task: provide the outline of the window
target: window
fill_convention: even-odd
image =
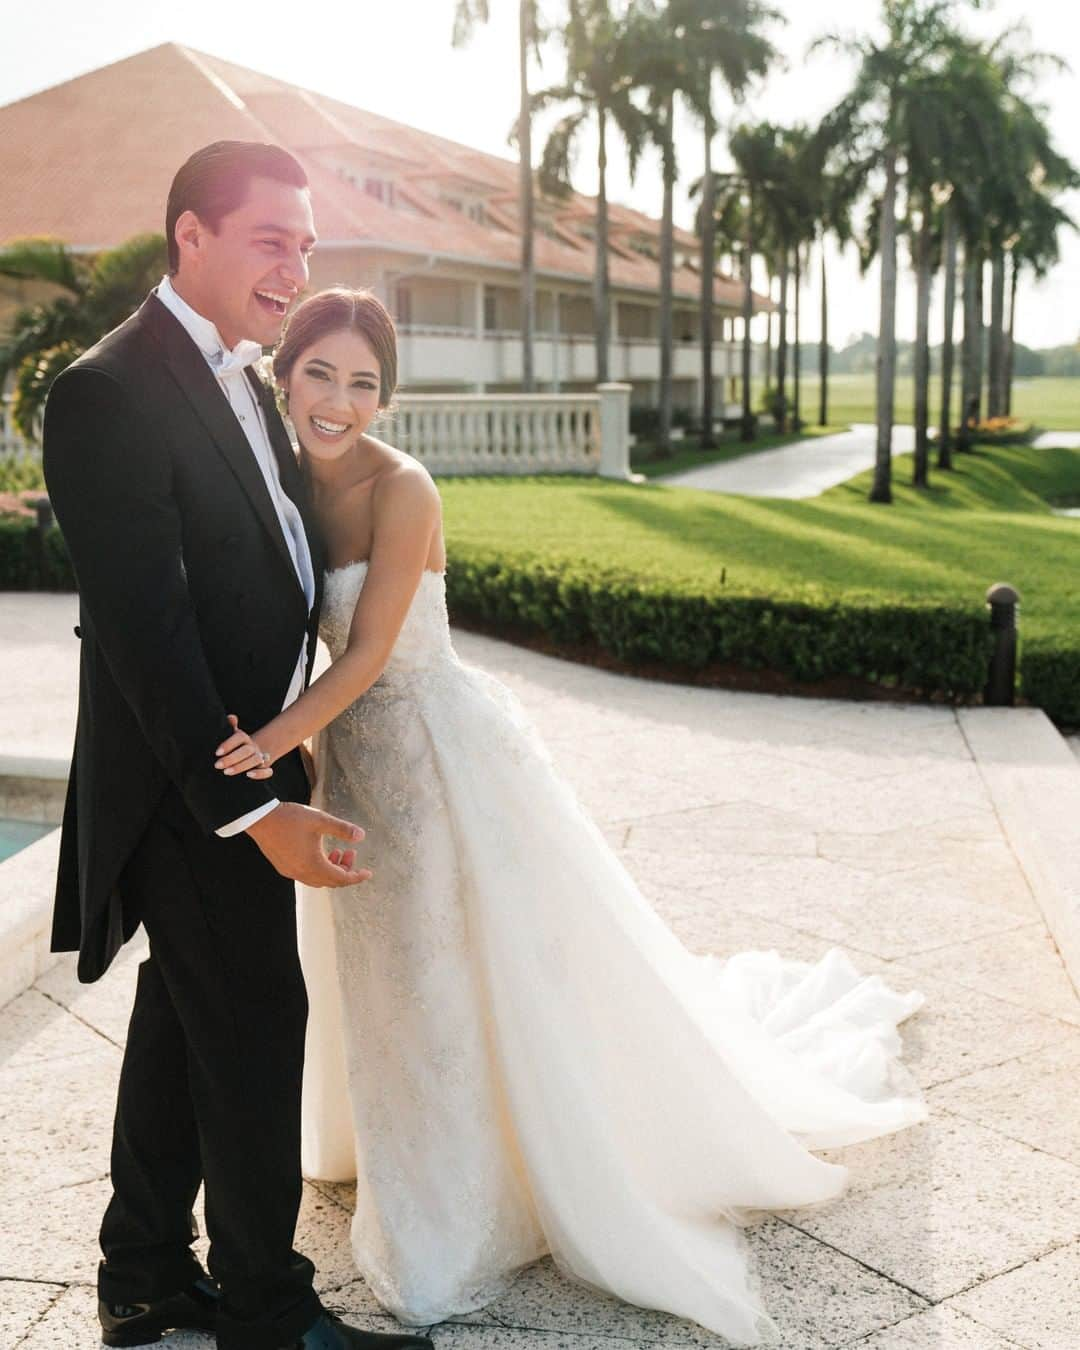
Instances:
[[[411,287],[399,283],[396,289],[396,319],[398,324],[407,326],[411,324],[413,311]]]
[[[375,177],[365,177],[363,184],[363,190],[367,194],[389,206],[394,206],[394,186],[391,181]]]

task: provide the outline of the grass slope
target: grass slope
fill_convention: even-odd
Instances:
[[[1007,447],[961,456],[952,474],[936,473],[930,490],[921,493],[897,481],[893,506],[871,505],[866,499],[870,476],[866,473],[807,502],[741,497],[653,485],[627,486],[595,480],[442,480],[450,554],[551,564],[581,564],[713,593],[723,572],[726,593],[794,599],[821,605],[868,596],[884,601],[945,602],[978,611],[990,583],[1008,580],[1022,593],[1021,636],[1044,643],[1080,649],[1080,521],[1053,515],[1048,502],[1080,495],[1080,451]]]

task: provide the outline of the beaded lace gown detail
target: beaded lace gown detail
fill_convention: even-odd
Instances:
[[[809,1151],[870,1139],[925,1119],[926,1106],[900,1059],[899,1023],[924,1001],[921,993],[897,994],[876,975],[862,977],[838,949],[811,966],[768,952],[745,952],[724,961],[689,954],[650,906],[552,764],[515,697],[495,679],[460,662],[451,645],[442,575],[425,573],[384,675],[317,738],[318,804],[366,827],[360,858],[375,874],[362,888],[303,892],[300,939],[311,1004],[304,1100],[304,1168],[311,1178],[358,1180],[351,1242],[357,1267],[379,1302],[404,1322],[424,1326],[477,1308],[499,1295],[520,1268],[549,1251],[564,1274],[630,1302],[687,1317],[743,1346],[776,1340],[740,1229],[764,1211],[824,1204],[843,1191],[848,1170]],[[367,567],[359,562],[328,574],[321,631],[332,657],[341,656]]]

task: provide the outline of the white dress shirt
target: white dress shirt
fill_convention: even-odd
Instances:
[[[213,323],[195,311],[174,289],[169,277],[165,275],[156,290],[157,297],[188,333],[214,373],[248,441],[265,483],[310,611],[314,601],[314,571],[301,513],[281,485],[279,467],[271,445],[263,411],[245,373],[247,367],[262,354],[258,343],[242,340],[230,351],[225,345]],[[230,837],[244,831],[280,804],[276,798],[216,830],[219,837]],[[307,637],[305,633],[294,672],[282,706],[287,707],[303,692],[307,661]]]

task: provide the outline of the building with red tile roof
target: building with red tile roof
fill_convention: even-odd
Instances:
[[[79,251],[93,252],[162,226],[166,194],[174,171],[196,148],[221,138],[273,141],[291,150],[308,172],[320,241],[312,266],[312,288],[334,283],[371,285],[388,301],[400,326],[402,383],[413,390],[512,389],[520,378],[517,164],[172,42],[151,49],[0,108],[0,245],[31,235],[57,236]],[[586,388],[596,379],[591,301],[595,199],[574,192],[563,200],[538,196],[535,253],[538,297],[537,376],[542,388]],[[659,222],[626,206],[610,205],[611,377],[632,382],[638,404],[654,401],[658,371]],[[693,406],[700,384],[698,241],[694,235],[675,230],[675,382],[677,403]],[[742,285],[719,274],[714,283],[716,331],[730,338],[742,304]],[[713,356],[718,392],[738,373],[734,345],[720,342]],[[758,296],[755,308],[772,307]]]

